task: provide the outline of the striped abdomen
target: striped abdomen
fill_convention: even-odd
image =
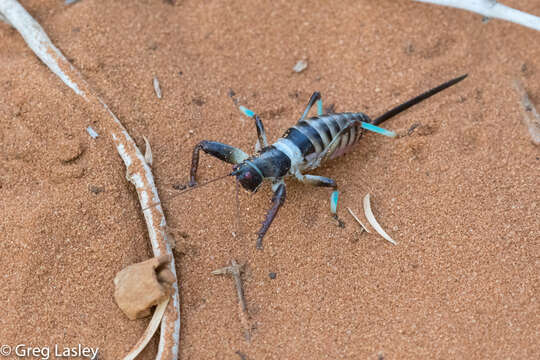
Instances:
[[[319,157],[332,142],[337,137],[338,137],[336,146],[328,153],[326,158],[332,159],[341,155],[348,151],[361,137],[362,133],[361,122],[370,122],[369,117],[362,113],[342,113],[338,114],[330,114],[314,117],[304,120],[299,121],[296,125],[288,129],[283,137],[289,140],[297,146],[306,161],[308,166],[312,165],[311,162]]]

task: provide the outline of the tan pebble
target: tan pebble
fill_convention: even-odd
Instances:
[[[146,261],[128,266],[119,272],[114,279],[115,288],[114,297],[117,304],[130,320],[150,316],[150,308],[165,300],[169,295],[169,291],[170,285],[176,281],[175,275],[166,267],[170,261],[170,257],[166,255],[158,258],[153,258]]]

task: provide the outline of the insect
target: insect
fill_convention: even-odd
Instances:
[[[232,171],[228,176],[234,176],[244,189],[254,193],[258,190],[263,181],[267,180],[271,182],[273,191],[272,204],[258,233],[256,245],[258,249],[262,249],[262,241],[279,210],[284,203],[286,195],[286,188],[284,179],[288,176],[293,176],[303,183],[315,186],[332,188],[331,201],[331,214],[337,218],[338,187],[336,182],[330,178],[305,173],[318,167],[326,161],[340,156],[348,151],[360,140],[364,129],[388,136],[394,137],[395,133],[376,126],[392,117],[464,79],[466,74],[442,84],[390,110],[373,120],[363,113],[353,113],[323,114],[322,100],[319,92],[314,92],[297,124],[290,128],[273,144],[269,146],[262,120],[252,111],[240,105],[240,110],[247,116],[254,119],[258,138],[255,148],[255,154],[250,156],[240,149],[220,142],[203,140],[194,147],[190,172],[189,187],[197,186],[196,177],[199,161],[200,150],[221,160],[234,165]],[[319,115],[307,119],[309,111],[316,102]]]

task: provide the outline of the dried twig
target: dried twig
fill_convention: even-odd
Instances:
[[[63,55],[52,43],[42,28],[22,6],[15,0],[0,0],[0,13],[22,36],[28,45],[33,51],[62,81],[87,102],[92,105],[94,116],[111,120],[104,124],[127,168],[127,179],[135,185],[146,222],[153,251],[156,257],[166,254],[173,255],[169,246],[165,229],[166,223],[163,211],[160,205],[149,207],[150,204],[159,204],[159,198],[150,168],[133,140],[118,119],[98,95],[88,84],[80,73]],[[167,307],[161,323],[161,334],[158,352],[156,359],[177,359],[178,354],[180,323],[180,316],[178,286],[175,281],[172,292],[172,298]],[[176,276],[174,263],[173,259],[170,264],[170,270]],[[147,329],[139,342],[144,341],[151,329]],[[159,312],[155,312],[154,317],[160,316]]]
[[[534,105],[531,101],[526,90],[520,80],[514,79],[514,86],[520,96],[520,100],[524,110],[524,122],[528,129],[532,141],[536,146],[540,145],[540,115],[537,111]]]
[[[243,265],[239,265],[234,259],[231,262],[231,266],[212,271],[212,274],[217,275],[232,275],[234,278],[236,287],[240,310],[240,316],[242,324],[244,328],[246,338],[249,342],[250,336],[249,316],[247,312],[247,308],[244,296],[242,282],[241,277],[241,273],[243,270]]]
[[[415,1],[440,5],[458,8],[475,12],[490,18],[496,18],[512,22],[540,31],[540,18],[536,16],[514,9],[499,3],[495,0],[415,0]]]

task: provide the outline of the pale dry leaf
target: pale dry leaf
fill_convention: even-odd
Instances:
[[[371,209],[370,198],[370,194],[366,194],[366,195],[363,200],[364,211],[365,213],[366,218],[371,225],[375,230],[378,233],[385,239],[392,243],[392,244],[397,245],[397,244],[384,230],[380,225],[375,218]]]

